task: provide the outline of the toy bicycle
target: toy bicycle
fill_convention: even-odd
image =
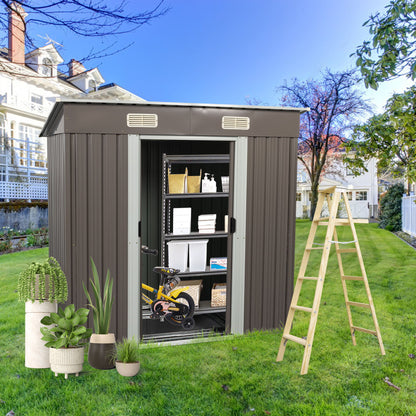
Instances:
[[[153,272],[160,274],[160,279],[159,288],[156,289],[143,283],[141,288],[155,295],[153,299],[142,292],[141,297],[146,303],[150,305],[151,313],[150,318],[165,321],[174,326],[179,326],[188,330],[193,328],[195,323],[193,318],[195,306],[193,299],[188,293],[184,292],[188,287],[175,288],[180,282],[180,278],[176,275],[181,271],[177,269],[158,266],[153,268]],[[146,246],[141,246],[141,252],[145,254],[157,255],[159,251],[151,249]]]

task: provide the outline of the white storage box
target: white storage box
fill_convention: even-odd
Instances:
[[[168,249],[168,267],[178,269],[182,272],[185,272],[187,268],[188,258],[188,241],[167,241]]]
[[[191,208],[185,207],[187,208],[173,208],[173,234],[176,235],[190,234],[191,230]]]
[[[189,240],[189,271],[206,271],[207,255],[207,246],[208,240]]]

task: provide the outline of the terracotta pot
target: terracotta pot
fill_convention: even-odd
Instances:
[[[140,362],[125,363],[118,361],[116,361],[116,368],[118,373],[122,376],[128,377],[132,377],[136,375],[139,371],[140,367]]]
[[[65,379],[68,379],[68,374],[74,373],[77,377],[82,370],[84,361],[84,347],[79,347],[77,348],[61,348],[57,349],[53,348],[49,348],[50,354],[50,365],[51,369],[55,374],[56,377],[60,373],[65,374]]]
[[[57,312],[57,303],[51,303],[46,301],[41,303],[38,301],[33,302],[29,301],[25,303],[25,366],[29,368],[50,368],[49,355],[50,355],[49,348],[45,347],[45,341],[41,340],[42,336],[40,329],[43,326],[40,322],[43,317],[47,316],[52,312]]]
[[[88,356],[88,361],[90,365],[94,368],[99,369],[111,369],[115,367],[114,362],[114,358],[116,347],[115,335],[112,333],[108,334],[92,334],[90,341]]]

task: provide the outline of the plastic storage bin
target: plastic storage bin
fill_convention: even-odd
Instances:
[[[187,243],[189,243],[189,269],[191,272],[196,271],[206,271],[207,255],[207,247],[208,239],[205,240],[191,240]]]
[[[188,258],[188,241],[167,241],[168,249],[168,267],[178,269],[182,272],[185,272],[187,268]]]

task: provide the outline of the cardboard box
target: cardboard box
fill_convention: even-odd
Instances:
[[[213,270],[226,270],[227,268],[227,257],[223,257],[219,258],[211,258],[210,261],[210,269]]]
[[[185,208],[173,208],[173,235],[179,235],[190,234],[191,230],[191,214],[192,210],[189,206]]]

